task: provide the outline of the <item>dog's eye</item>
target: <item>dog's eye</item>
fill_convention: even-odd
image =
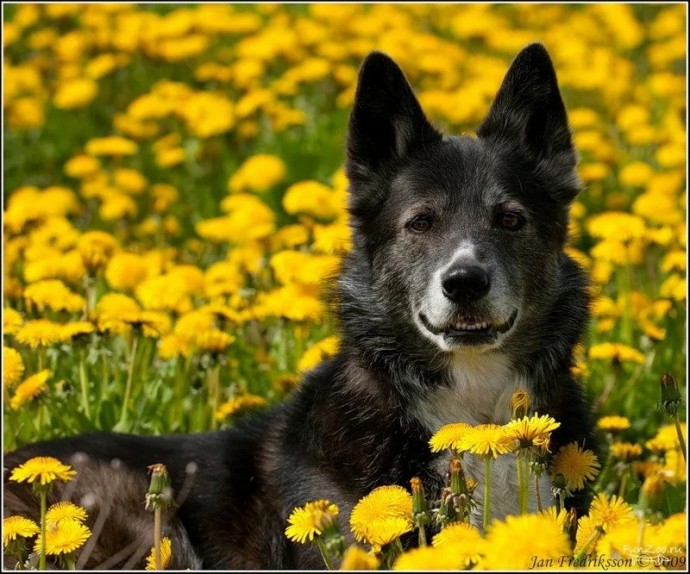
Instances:
[[[501,227],[507,230],[512,231],[516,231],[523,227],[525,223],[524,217],[519,214],[515,213],[505,213],[500,216],[500,223]]]
[[[408,222],[407,227],[412,231],[416,233],[424,233],[428,231],[431,227],[432,221],[430,217],[426,215],[421,215],[414,218]]]

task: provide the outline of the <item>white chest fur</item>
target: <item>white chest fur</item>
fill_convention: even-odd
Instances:
[[[415,413],[416,418],[434,434],[444,424],[463,422],[473,425],[489,423],[504,424],[511,419],[510,401],[515,389],[522,388],[532,393],[530,382],[515,375],[506,356],[500,353],[475,354],[463,353],[456,355],[451,366],[452,384],[432,391],[416,404]],[[492,462],[491,515],[495,520],[519,512],[516,454],[509,454],[500,457]],[[474,498],[478,502],[471,520],[477,527],[482,525],[485,462],[468,453],[463,458],[466,476],[478,481]],[[540,494],[544,508],[552,503],[551,486],[548,477],[543,476],[540,483]],[[444,474],[448,472],[450,455],[439,460],[438,472]],[[535,487],[531,479],[529,505],[530,511],[536,510]]]

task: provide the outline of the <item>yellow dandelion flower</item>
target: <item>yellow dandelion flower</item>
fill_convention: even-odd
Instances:
[[[298,182],[291,185],[286,191],[283,197],[283,206],[286,212],[293,215],[299,213],[311,215],[320,218],[334,218],[339,214],[340,210],[339,199],[332,189],[314,180],[307,180]]]
[[[104,331],[112,331],[118,333],[126,332],[130,324],[137,321],[141,314],[141,309],[135,300],[125,295],[118,293],[108,293],[101,298],[96,307],[95,313],[99,330]]]
[[[587,223],[588,230],[591,235],[598,238],[623,240],[643,237],[646,229],[644,219],[636,215],[620,212],[608,211],[599,214],[590,218]]]
[[[539,515],[543,516],[547,518],[557,524],[559,528],[563,529],[565,525],[568,514],[567,510],[563,508],[558,512],[555,506],[550,506],[545,509],[539,512]]]
[[[133,289],[148,277],[151,269],[151,262],[144,256],[132,253],[123,252],[114,254],[107,264],[105,272],[105,277],[110,287],[116,290],[123,291],[128,291]]]
[[[412,530],[412,495],[402,487],[392,485],[379,487],[363,498],[353,508],[350,519],[351,529],[358,541],[382,546],[391,542],[403,534]]]
[[[109,221],[114,221],[129,217],[135,217],[138,212],[138,208],[136,202],[129,196],[123,193],[109,193],[104,199],[99,209],[99,214],[102,219]]]
[[[24,372],[25,367],[21,355],[15,349],[3,346],[3,385],[6,387],[10,387],[17,383],[21,378]]]
[[[10,480],[17,482],[39,483],[43,485],[49,484],[56,480],[65,481],[69,481],[76,475],[76,471],[69,466],[64,464],[56,458],[50,457],[34,457],[12,470]]]
[[[526,417],[531,405],[531,401],[529,393],[523,389],[519,388],[512,394],[510,405],[513,418],[521,418]]]
[[[634,471],[638,477],[642,482],[646,477],[654,476],[663,471],[663,465],[658,462],[654,461],[635,461],[633,464]]]
[[[577,554],[582,551],[586,544],[589,543],[597,529],[598,524],[593,520],[591,516],[583,516],[578,521],[577,526],[575,548],[574,553]],[[588,550],[588,555],[590,555],[596,551],[599,545],[600,539],[595,538],[595,543],[591,544]]]
[[[11,308],[3,308],[3,333],[6,335],[15,335],[23,324],[23,319],[21,314],[15,310]]]
[[[231,192],[236,193],[247,191],[261,192],[271,188],[284,179],[286,172],[286,166],[282,159],[272,155],[260,154],[251,157],[244,162],[231,177],[229,181],[228,186]]]
[[[64,340],[75,339],[83,335],[86,335],[95,332],[96,328],[93,324],[87,321],[73,321],[62,326],[62,337]]]
[[[31,520],[22,516],[11,516],[3,519],[3,547],[7,547],[10,543],[19,537],[25,538],[29,538],[37,534],[40,531],[38,525]]]
[[[645,446],[649,449],[656,452],[663,452],[679,448],[678,437],[676,428],[674,424],[663,425],[658,431],[656,435],[645,443]],[[680,423],[681,432],[687,444],[687,434],[686,423]]]
[[[65,173],[69,176],[78,179],[83,179],[94,175],[100,170],[100,162],[95,158],[83,154],[79,154],[72,157],[65,163],[63,168]]]
[[[46,555],[52,555],[69,554],[81,547],[88,539],[91,535],[90,529],[79,521],[71,519],[64,519],[52,527],[46,530]],[[34,548],[34,552],[40,552],[42,539],[39,533]]]
[[[344,554],[340,570],[376,570],[380,564],[374,555],[355,545],[352,546],[348,547]]]
[[[74,520],[80,522],[86,521],[87,513],[82,507],[78,506],[71,502],[67,501],[61,501],[50,506],[46,513],[46,523],[49,527],[57,525],[61,520]]]
[[[684,556],[687,548],[687,514],[685,512],[674,514],[670,516],[662,523],[654,534],[653,538],[654,544],[658,547],[666,548],[670,554]],[[674,553],[672,549],[676,549]]]
[[[43,319],[29,321],[17,331],[15,336],[17,341],[32,348],[45,347],[52,345],[63,340],[62,325]]]
[[[142,334],[146,337],[154,338],[158,338],[169,331],[171,327],[171,321],[168,315],[164,313],[153,311],[142,311],[136,318],[129,321],[132,326],[136,326],[142,330]]]
[[[636,521],[628,521],[611,527],[596,545],[596,551],[607,556],[614,556],[625,558],[633,558],[639,554],[639,550],[640,524]],[[580,538],[579,546],[582,546],[588,540],[583,537],[592,528],[587,524],[583,524],[583,534]],[[649,538],[652,530],[657,528],[651,525],[645,525],[645,541],[649,544]]]
[[[634,520],[633,508],[621,498],[615,495],[609,498],[605,493],[599,493],[593,501],[590,507],[589,515],[594,522],[605,530],[618,523]]]
[[[220,420],[224,420],[241,412],[249,410],[263,407],[267,405],[266,399],[260,396],[247,394],[237,397],[226,402],[221,405],[220,406],[215,414],[216,419]]]
[[[644,364],[645,358],[643,354],[634,348],[624,344],[618,343],[611,343],[607,342],[591,346],[589,353],[590,359],[612,360],[619,363],[628,362],[639,364]]]
[[[549,437],[552,431],[560,427],[560,423],[548,415],[539,416],[538,413],[530,417],[525,417],[511,421],[505,426],[505,430],[506,434],[518,440],[521,448],[526,448],[534,445],[543,443],[544,440]]]
[[[200,350],[215,353],[222,353],[235,339],[233,336],[218,329],[208,329],[197,334],[194,340],[197,346]]]
[[[468,430],[472,428],[471,425],[464,423],[455,423],[442,426],[432,437],[430,440],[431,452],[439,452],[450,448],[458,450],[461,438],[466,434]]]
[[[104,267],[113,255],[118,246],[118,242],[111,234],[101,231],[89,231],[80,236],[77,242],[77,249],[81,256],[85,267],[90,270],[96,270]]]
[[[163,336],[158,343],[158,354],[163,359],[169,359],[181,356],[189,356],[192,350],[192,343],[186,338],[174,333]]]
[[[171,273],[147,279],[136,288],[136,296],[145,308],[153,310],[171,310],[179,313],[189,310],[191,307],[189,296],[191,292],[190,279],[180,274],[175,274]],[[203,286],[203,275],[201,275],[201,281]]]
[[[29,377],[16,388],[14,393],[10,400],[10,408],[17,410],[22,406],[47,390],[46,382],[52,373],[48,370],[44,370]]]
[[[421,571],[450,570],[458,570],[464,568],[464,558],[455,549],[449,546],[426,546],[428,547],[415,548],[404,553],[398,557],[393,565],[393,570]]]
[[[305,372],[312,369],[322,361],[327,359],[336,354],[338,350],[340,341],[338,337],[334,336],[329,336],[313,345],[304,352],[298,363],[298,372]]]
[[[54,311],[79,312],[85,307],[85,299],[79,295],[72,292],[62,281],[55,279],[36,282],[26,287],[24,291],[24,298],[26,303],[29,308],[34,307],[40,311],[42,311],[47,308]]]
[[[448,525],[433,538],[432,543],[433,547],[450,547],[457,557],[462,568],[468,568],[479,561],[481,557],[478,548],[481,544],[482,538],[477,528],[468,523],[462,522],[456,522]]]
[[[113,175],[113,182],[115,186],[124,191],[131,194],[137,195],[143,192],[148,185],[148,180],[142,173],[136,170],[128,168],[119,168],[114,170]]]
[[[550,558],[556,560],[560,557],[570,555],[570,544],[567,536],[559,525],[547,517],[535,514],[526,514],[518,516],[509,516],[503,521],[494,521],[483,543],[479,548],[485,556],[479,566],[484,569],[509,570],[526,570],[533,567],[533,557],[537,556],[541,559],[546,560]]]
[[[360,524],[357,528],[353,527],[353,531],[356,539],[360,542],[365,542],[370,544],[375,548],[379,548],[394,541],[401,536],[413,530],[413,526],[410,520],[397,516],[387,516],[373,519],[368,524],[364,525]]]
[[[481,424],[472,427],[465,432],[459,441],[459,451],[467,451],[477,456],[497,458],[499,456],[513,451],[517,448],[518,444],[514,437],[506,433],[506,427],[493,424]]]
[[[663,474],[671,484],[676,485],[679,483],[685,483],[687,478],[687,465],[679,447],[678,448],[667,450],[664,455],[664,465],[662,470]]]
[[[53,103],[57,108],[64,109],[73,109],[83,107],[90,103],[96,95],[98,91],[98,84],[90,78],[71,78],[62,82],[58,85],[54,96]]]
[[[611,447],[611,452],[613,456],[622,461],[629,462],[639,457],[642,453],[642,449],[641,445],[624,442],[616,442]]]
[[[305,245],[309,242],[309,230],[304,225],[298,224],[288,225],[282,227],[270,238],[271,242],[271,249],[277,251],[281,249],[290,249]]]
[[[285,529],[285,534],[289,540],[301,543],[313,540],[315,536],[318,536],[336,520],[339,512],[339,507],[327,500],[317,500],[306,504],[305,506],[294,509],[288,519],[289,526]]]
[[[138,146],[135,142],[126,138],[119,136],[111,136],[100,138],[93,138],[86,143],[85,152],[91,156],[123,156],[134,155],[137,151]]]
[[[589,450],[581,449],[578,443],[574,442],[562,447],[554,457],[552,462],[551,471],[553,475],[561,474],[565,479],[567,488],[571,490],[581,490],[584,486],[585,480],[590,481],[596,477],[599,471],[600,464],[593,452]]]
[[[166,569],[169,567],[172,557],[172,545],[170,537],[165,537],[161,541],[160,552],[161,569]],[[152,547],[150,554],[146,557],[146,565],[145,570],[156,570],[155,551],[155,547]]]
[[[631,424],[628,418],[620,416],[613,415],[599,418],[597,422],[597,427],[605,431],[614,432],[624,431],[630,428]]]

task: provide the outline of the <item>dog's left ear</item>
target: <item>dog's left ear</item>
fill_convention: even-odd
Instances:
[[[354,104],[349,123],[346,171],[351,182],[367,182],[386,169],[391,163],[404,158],[421,148],[441,140],[441,136],[426,119],[421,107],[400,67],[388,56],[380,52],[372,52],[365,59],[360,70]]]
[[[564,202],[572,202],[580,187],[580,182],[576,172],[577,156],[572,140],[564,104],[560,93],[554,68],[550,57],[543,44],[533,43],[524,48],[514,59],[505,77],[487,117],[477,131],[479,138],[495,141],[515,153],[525,153],[539,170],[548,169],[550,173],[569,183],[561,189],[552,190],[556,200]]]

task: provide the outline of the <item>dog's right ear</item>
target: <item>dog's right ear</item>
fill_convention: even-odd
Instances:
[[[479,137],[486,140],[503,143],[507,148],[523,151],[541,170],[548,169],[553,180],[566,182],[561,188],[550,190],[556,199],[568,203],[576,196],[580,186],[575,169],[577,158],[568,124],[566,111],[558,86],[555,69],[548,53],[541,43],[532,43],[522,50],[514,59],[505,77],[487,117],[477,131]]]
[[[427,120],[402,70],[389,56],[379,52],[372,52],[365,59],[360,70],[353,110],[350,117],[347,150],[346,172],[352,183],[365,183],[387,166],[390,162],[401,159],[421,148],[441,140],[441,136]]]

